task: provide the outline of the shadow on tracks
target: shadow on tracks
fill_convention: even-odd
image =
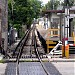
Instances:
[[[51,75],[62,75],[57,69],[51,62],[44,62],[45,66],[46,66],[47,70],[50,74]]]
[[[3,75],[16,75],[16,63],[13,62],[9,63],[11,62],[7,63],[6,70],[5,69],[5,74]]]

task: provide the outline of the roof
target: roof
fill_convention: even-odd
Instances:
[[[43,14],[52,13],[64,13],[66,11],[63,9],[61,10],[47,10],[43,11],[42,10]],[[70,9],[70,11],[75,12],[75,6],[72,6]]]
[[[64,13],[64,10],[45,10],[47,11],[43,11],[41,12],[48,13]]]

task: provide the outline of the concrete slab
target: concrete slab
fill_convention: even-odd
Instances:
[[[50,62],[75,62],[75,54],[74,54],[70,55],[71,56],[67,59],[66,57],[59,57],[61,56],[60,54],[57,58],[56,56],[58,55],[54,55],[54,57],[53,57],[49,55],[47,55],[48,58]],[[52,57],[52,58],[51,59],[51,57]]]
[[[75,75],[75,69],[74,71],[75,67],[75,62],[44,62],[45,66],[46,66],[47,70],[50,74],[51,75]],[[38,62],[21,62],[19,65],[19,71],[20,75],[46,75],[40,63]],[[0,63],[0,75],[16,75],[16,63]]]
[[[0,63],[0,75],[5,75],[5,74],[7,63]]]
[[[51,62],[61,74],[62,75],[75,75],[75,62]]]
[[[41,65],[40,62],[21,62],[19,65],[19,75],[46,75],[46,74]],[[6,67],[6,70],[5,75],[16,75],[16,63],[8,63]]]
[[[20,69],[20,75],[46,75],[46,74],[43,69],[40,63],[38,62],[24,62],[20,63],[19,67],[20,67],[19,71]]]

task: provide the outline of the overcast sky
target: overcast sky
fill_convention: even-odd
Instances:
[[[39,0],[43,2],[43,4],[49,3],[47,2],[51,0]]]
[[[49,3],[47,2],[51,0],[39,0],[43,2],[43,4]],[[65,0],[58,0],[63,2]]]

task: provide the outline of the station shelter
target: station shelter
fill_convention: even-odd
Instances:
[[[43,11],[43,17],[44,15],[47,20],[48,28],[47,27],[48,32],[47,33],[48,35],[46,39],[47,48],[51,49],[49,48],[53,49],[55,46],[52,45],[54,44],[58,44],[54,41],[62,41],[62,40],[64,37],[69,39],[67,40],[73,42],[71,41],[75,41],[73,38],[74,34],[73,36],[74,32],[74,28],[75,14],[75,6],[72,6],[70,9],[68,6],[68,8],[56,10],[47,10]],[[49,50],[46,51],[49,52]]]
[[[64,25],[65,25],[65,19],[64,18],[67,16],[65,15],[65,9],[61,9],[61,10],[45,10],[45,11],[43,11],[43,16],[45,16],[47,19],[48,28],[47,29],[49,29],[49,30],[52,32],[50,33],[52,38],[52,35],[54,35],[54,38],[55,36],[57,37],[59,37],[60,40],[64,37]],[[68,30],[68,32],[66,33],[66,36],[68,36],[68,38],[73,36],[73,32],[74,32],[74,24],[73,24],[73,21],[75,16],[75,6],[72,6],[71,8],[69,8],[69,16],[67,18],[70,20],[68,22],[69,22],[68,26],[65,26],[65,30]],[[50,29],[53,29],[53,30],[50,30]],[[57,31],[56,29],[58,29]],[[55,30],[53,31],[53,30]],[[46,15],[47,15],[47,16]],[[66,31],[65,31],[66,32]],[[56,36],[57,35],[57,36]]]

